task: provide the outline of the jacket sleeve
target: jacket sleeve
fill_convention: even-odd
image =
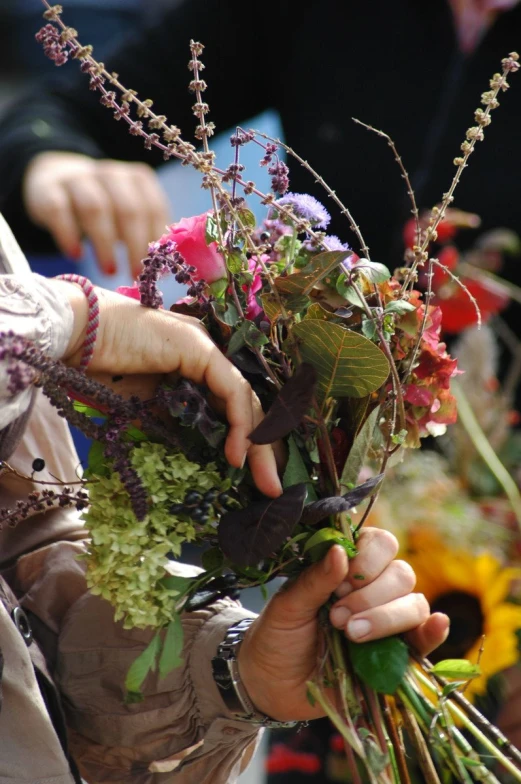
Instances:
[[[24,607],[34,614],[49,633],[40,637],[63,699],[72,753],[84,778],[97,784],[116,782],[134,784],[233,784],[249,760],[259,738],[259,726],[234,719],[223,702],[211,673],[211,661],[229,626],[252,614],[232,600],[221,600],[205,609],[182,615],[184,642],[182,664],[161,680],[156,672],[149,674],[143,686],[144,701],[125,705],[125,676],[131,664],[150,642],[151,630],[124,629],[122,623],[114,623],[112,606],[87,591],[83,575],[83,564],[76,556],[83,550],[80,542],[60,542],[24,556],[18,562],[16,587]],[[186,575],[197,571],[195,567],[175,563],[169,571]]]
[[[51,282],[37,274],[23,275],[0,275],[0,333],[11,331],[32,341],[49,356],[59,359],[64,353],[73,327],[73,314],[68,302],[58,296]],[[32,387],[17,392],[11,390],[10,362],[6,359],[0,361],[0,430],[8,426],[11,422],[24,413],[30,404],[32,393]]]
[[[107,69],[118,73],[123,85],[137,91],[140,97],[153,99],[155,112],[167,116],[169,122],[181,128],[184,140],[192,143],[196,120],[192,112],[194,97],[187,89],[192,74],[188,69],[190,39],[196,39],[206,45],[202,58],[205,65],[204,77],[209,85],[204,97],[210,106],[210,118],[221,131],[273,105],[272,96],[277,84],[270,75],[275,66],[273,58],[249,54],[253,35],[255,52],[270,52],[274,32],[271,24],[260,20],[253,30],[242,3],[237,0],[185,0],[166,13],[159,23],[127,38],[106,59]],[[129,135],[124,122],[116,123],[110,110],[99,104],[99,93],[89,90],[88,75],[77,73],[79,63],[75,59],[63,68],[60,79],[44,82],[16,103],[8,107],[0,124],[0,205],[15,233],[31,251],[45,249],[50,237],[28,221],[24,214],[21,193],[22,176],[29,162],[39,153],[51,150],[71,151],[94,157],[146,162],[157,167],[163,160],[159,150],[146,151],[140,139]],[[67,22],[66,9],[62,19]]]

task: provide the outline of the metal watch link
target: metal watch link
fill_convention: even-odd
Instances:
[[[255,619],[248,618],[230,626],[224,640],[219,644],[216,655],[212,660],[212,668],[213,676],[226,706],[238,719],[261,725],[265,727],[274,729],[295,727],[298,723],[297,721],[287,722],[276,721],[256,710],[240,678],[237,657],[238,650],[244,638],[246,631]]]

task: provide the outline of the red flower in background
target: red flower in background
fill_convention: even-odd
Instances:
[[[265,764],[266,772],[271,775],[289,772],[298,772],[309,775],[318,773],[321,768],[321,761],[317,754],[295,750],[281,743],[278,743],[273,745]]]
[[[460,280],[467,292],[446,272],[435,264],[433,272],[432,287],[435,297],[431,300],[433,304],[438,305],[442,312],[442,325],[444,332],[456,334],[471,326],[477,324],[478,320],[476,309],[468,294],[476,300],[483,323],[506,307],[509,301],[508,291],[505,286],[485,276],[479,279],[461,276]],[[438,260],[450,271],[455,270],[460,257],[457,249],[453,246],[445,246],[438,255]]]
[[[492,316],[504,309],[509,301],[508,289],[503,285],[483,274],[480,278],[457,274],[457,268],[461,258],[458,249],[451,242],[461,227],[468,228],[475,228],[480,224],[477,216],[452,210],[448,215],[453,217],[440,222],[437,231],[437,245],[443,246],[433,254],[448,271],[447,272],[435,264],[433,268],[432,289],[434,296],[430,303],[439,307],[442,315],[442,328],[445,333],[456,334],[478,323],[478,317],[476,308],[469,294],[474,298],[484,323]],[[412,219],[406,223],[403,234],[406,246],[411,249],[416,242],[416,222]],[[449,273],[454,272],[463,285],[459,285]],[[425,289],[427,282],[424,274],[422,282]],[[477,274],[480,267],[475,267]]]

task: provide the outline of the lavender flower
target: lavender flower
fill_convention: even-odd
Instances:
[[[133,444],[122,441],[122,435],[125,427],[120,424],[110,428],[105,435],[105,448],[104,452],[106,457],[113,460],[113,468],[119,474],[121,481],[129,496],[132,508],[137,520],[141,521],[145,518],[149,506],[147,492],[136,471],[130,463],[130,454]]]
[[[43,45],[44,54],[58,66],[64,65],[68,59],[67,43],[63,41],[56,27],[51,24],[46,24],[35,36],[36,41]]]
[[[289,170],[286,164],[281,161],[279,161],[268,168],[268,173],[272,176],[271,185],[271,189],[276,193],[282,195],[287,192],[289,185]]]
[[[312,196],[308,194],[302,194],[288,193],[276,201],[274,206],[287,206],[291,207],[296,215],[308,221],[314,227],[320,229],[325,229],[331,220],[330,215],[322,204]]]

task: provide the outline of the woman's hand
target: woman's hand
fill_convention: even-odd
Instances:
[[[63,254],[76,260],[81,256],[81,241],[84,236],[92,242],[100,268],[106,274],[116,273],[114,246],[118,240],[126,246],[131,272],[134,278],[141,270],[141,261],[146,254],[148,243],[164,233],[168,218],[168,205],[166,196],[153,169],[146,164],[107,160],[98,160],[76,153],[50,151],[38,154],[28,166],[23,182],[23,198],[27,213],[33,222],[48,231]]]
[[[442,643],[448,634],[449,619],[441,613],[431,614],[424,595],[412,593],[415,582],[414,572],[406,563],[393,560],[399,547],[394,535],[380,529],[368,528],[363,530],[358,543],[359,554],[349,563],[344,550],[337,545],[331,548],[323,561],[310,567],[293,583],[281,589],[270,601],[259,617],[249,629],[239,650],[239,667],[242,679],[250,697],[259,711],[277,720],[303,720],[321,717],[323,713],[319,705],[311,707],[306,696],[306,682],[315,676],[320,643],[318,611],[334,592],[340,597],[330,610],[330,620],[333,625],[344,630],[349,639],[359,642],[369,641],[394,634],[408,632],[407,639],[420,653],[425,654]]]
[[[147,388],[150,395],[161,376],[176,372],[182,377],[207,386],[215,399],[216,406],[225,412],[230,428],[225,447],[225,455],[231,465],[241,467],[247,457],[253,477],[260,491],[273,498],[282,493],[272,446],[253,446],[247,436],[261,420],[263,415],[260,402],[243,376],[222,353],[197,319],[168,311],[145,308],[136,300],[102,289],[96,289],[100,307],[100,325],[92,359],[88,369],[89,374],[104,374],[130,376],[139,374],[145,383],[139,387],[141,392]],[[88,316],[86,297],[79,287],[69,282],[54,280],[72,306],[74,317],[74,327],[63,361],[72,366],[79,366]],[[138,387],[134,384],[133,392],[137,393]]]

